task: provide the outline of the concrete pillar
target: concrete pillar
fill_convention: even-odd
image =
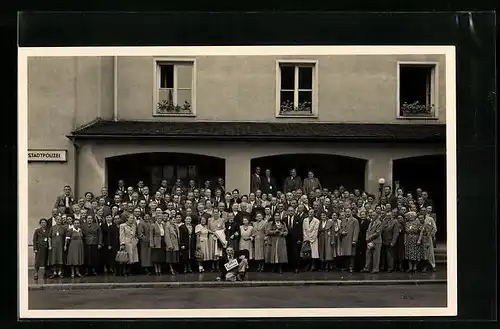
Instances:
[[[250,179],[251,173],[250,162],[250,158],[245,156],[242,154],[235,154],[227,157],[225,164],[225,180],[226,190],[231,192],[232,190],[237,189],[239,190],[241,195],[245,194],[249,194],[250,190]]]
[[[391,156],[388,154],[381,154],[370,158],[367,162],[365,172],[365,190],[369,193],[379,196],[379,186],[378,182],[379,178],[384,178],[387,186],[392,186],[392,165],[393,165]]]

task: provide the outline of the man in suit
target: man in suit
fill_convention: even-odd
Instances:
[[[424,207],[428,207],[429,206],[433,207],[434,205],[433,201],[432,200],[428,198],[428,192],[424,191],[422,193],[422,197],[424,201],[423,203]]]
[[[261,187],[262,193],[269,195],[275,196],[277,194],[277,190],[276,181],[271,175],[271,171],[270,169],[266,169],[265,173],[265,177],[262,179],[261,183]]]
[[[254,174],[252,174],[251,179],[251,192],[255,193],[255,192],[261,188],[261,182],[262,180],[260,176],[260,171],[261,171],[260,167],[256,167],[255,170]]]
[[[125,195],[127,191],[126,192],[125,184],[124,180],[120,179],[118,182],[118,187],[116,191],[115,190],[115,194],[121,193],[121,195]]]
[[[111,214],[111,207],[106,203],[106,199],[102,196],[101,196],[98,201],[98,209],[102,209],[103,213],[103,218],[104,218],[109,214]]]
[[[302,225],[304,217],[308,217],[305,213],[301,214],[294,214],[295,211],[293,207],[289,207],[285,217],[284,221],[287,226],[288,234],[286,237],[287,250],[288,254],[288,260],[290,265],[295,273],[298,273],[301,266],[301,261],[300,252],[302,244],[303,234],[303,229]],[[303,212],[303,206],[302,209]]]
[[[386,210],[386,214],[385,219],[382,224],[382,241],[381,258],[382,268],[386,269],[390,274],[394,269],[394,262],[395,258],[394,247],[398,238],[400,229],[398,220],[393,215],[392,210]]]
[[[106,187],[102,187],[101,191],[101,195],[100,198],[104,198],[105,204],[106,205],[109,207],[113,203],[113,199],[110,198],[108,194],[108,189]]]
[[[298,189],[302,189],[302,181],[300,177],[297,177],[297,174],[295,169],[291,169],[290,172],[290,176],[285,179],[284,186],[284,192],[287,193],[298,190]]]
[[[158,191],[155,193],[154,200],[157,204],[157,207],[162,209],[162,211],[165,211],[166,209],[166,204],[164,199],[162,198],[161,194],[162,193]],[[156,210],[155,208],[154,210]]]
[[[397,206],[397,198],[392,192],[392,190],[390,186],[385,186],[384,189],[384,194],[388,203],[391,205],[391,208],[396,208]]]
[[[148,204],[152,198],[150,194],[149,193],[149,188],[148,186],[144,186],[142,189],[142,194],[139,194],[139,200],[145,200],[147,205]]]
[[[229,213],[230,212],[232,211],[232,197],[231,193],[227,192],[224,197],[224,201],[225,211]]]
[[[134,188],[131,186],[130,185],[127,189],[127,191],[126,195],[124,195],[123,201],[126,202],[132,202],[133,200]]]
[[[235,202],[232,206],[232,210],[231,213],[232,213],[234,217],[234,221],[238,226],[242,225],[242,215],[240,211],[239,212],[239,207],[240,205],[236,203]]]
[[[274,214],[278,209],[278,201],[276,197],[272,197],[271,199],[270,197],[270,201],[269,208],[270,206],[272,216],[274,216]]]
[[[361,272],[369,272],[371,269],[371,273],[379,273],[380,256],[382,240],[381,234],[382,230],[382,224],[380,220],[378,215],[374,212],[372,212],[372,216],[370,219],[371,221],[368,227],[366,234],[367,249],[366,254],[366,262],[365,267]]]
[[[251,214],[248,210],[248,204],[242,202],[240,205],[240,213],[241,219],[245,217],[248,218],[249,222],[250,222],[252,218]]]
[[[321,183],[320,182],[318,178],[314,177],[314,175],[313,171],[309,171],[308,173],[308,177],[304,180],[303,184],[303,188],[304,194],[308,195],[309,196],[311,192],[316,190],[318,188],[322,189]]]
[[[67,214],[71,214],[72,212],[72,206],[75,202],[75,201],[72,195],[72,191],[70,186],[66,185],[63,190],[63,194],[58,196],[57,197],[53,208],[55,208],[64,207],[66,215]]]
[[[224,202],[222,195],[222,190],[219,188],[218,187],[215,191],[215,195],[212,199],[212,201],[215,205],[219,205],[220,202]]]

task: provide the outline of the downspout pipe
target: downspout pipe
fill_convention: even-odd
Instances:
[[[118,121],[118,97],[117,93],[118,87],[118,57],[114,55],[113,60],[113,110],[113,119],[115,122]]]
[[[79,192],[78,187],[79,189],[79,161],[80,147],[77,142],[73,139],[72,141],[74,148],[74,196],[75,198],[83,196],[78,193]]]

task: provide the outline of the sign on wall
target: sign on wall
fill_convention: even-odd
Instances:
[[[65,150],[46,149],[42,150],[28,150],[28,161],[31,162],[66,162],[67,160],[67,151]]]

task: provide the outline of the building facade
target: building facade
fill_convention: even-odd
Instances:
[[[298,167],[301,175],[310,168],[332,188],[339,184],[378,193],[378,179],[383,177],[390,186],[398,179],[402,186],[428,183],[431,194],[442,194],[439,183],[446,189],[444,169],[446,108],[445,89],[445,55],[333,55],[327,56],[208,56],[174,58],[169,57],[33,57],[28,59],[28,141],[30,150],[66,150],[66,161],[29,161],[29,235],[37,227],[39,218],[49,216],[56,197],[65,185],[73,186],[75,196],[83,196],[86,191],[99,192],[102,186],[109,186],[111,195],[118,179],[125,179],[127,185],[136,185],[138,178],[153,186],[162,178],[196,178],[203,181],[217,175],[225,179],[227,189],[239,188],[242,193],[249,193],[251,172],[255,166],[271,168],[276,176],[287,175],[290,168]],[[445,203],[444,195],[435,197]]]

